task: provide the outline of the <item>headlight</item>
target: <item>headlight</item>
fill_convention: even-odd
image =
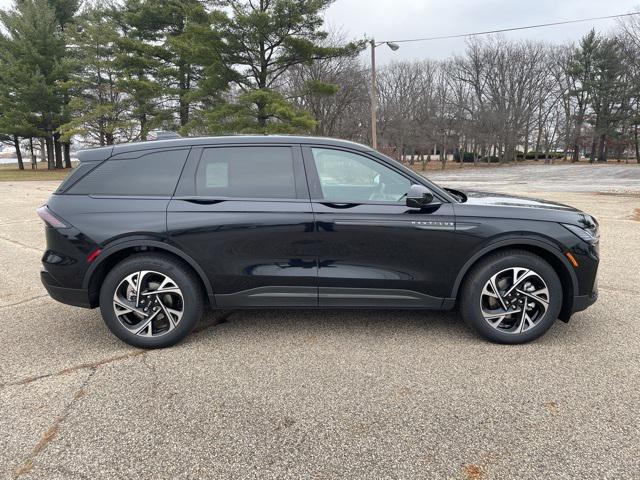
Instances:
[[[599,240],[599,232],[597,224],[592,224],[588,227],[581,227],[574,225],[566,224],[562,224],[562,225],[588,244],[593,245],[598,244]]]

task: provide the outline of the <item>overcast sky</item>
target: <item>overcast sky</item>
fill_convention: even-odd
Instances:
[[[619,14],[640,10],[640,0],[336,0],[326,13],[327,25],[339,29],[351,38],[374,37],[378,40],[391,40],[434,36],[488,30],[575,19]],[[417,43],[402,44],[400,50],[393,52],[384,47],[377,49],[377,59],[381,64],[393,59],[439,59],[464,51],[465,39],[451,39]],[[590,22],[505,33],[508,38],[542,39],[554,43],[560,43],[577,40],[593,27],[600,31],[609,31],[615,27],[616,20],[602,20]],[[12,4],[12,0],[0,0],[0,7],[5,8]]]
[[[335,26],[354,37],[373,36],[377,40],[390,40],[426,37],[489,30],[576,19],[619,14],[640,10],[640,0],[337,0],[327,11],[326,20],[329,25]],[[386,47],[377,48],[377,60],[383,63],[392,59],[439,59],[464,50],[465,39],[451,39],[426,42],[402,44],[398,51],[392,52]],[[615,27],[616,20],[601,20],[589,22],[505,33],[508,38],[540,39],[555,43],[577,40],[593,27],[601,31],[608,31]]]

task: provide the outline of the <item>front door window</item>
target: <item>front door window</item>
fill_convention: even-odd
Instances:
[[[311,148],[313,159],[319,177],[323,198],[326,202],[345,203],[390,202],[401,202],[406,195],[411,184],[407,178],[391,169],[367,157],[345,151],[322,148]]]

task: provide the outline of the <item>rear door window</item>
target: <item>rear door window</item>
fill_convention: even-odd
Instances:
[[[267,198],[290,199],[296,198],[296,187],[292,147],[269,146],[265,147],[242,147],[223,147],[209,148],[204,150],[196,172],[196,193],[200,196],[236,198]]]
[[[188,148],[180,150],[158,151],[149,153],[134,159],[112,159],[104,162],[70,188],[68,192],[72,194],[101,195],[150,196],[172,196],[188,154]]]

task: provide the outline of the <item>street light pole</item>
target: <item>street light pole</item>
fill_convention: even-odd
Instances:
[[[371,131],[372,145],[373,149],[377,149],[377,103],[376,80],[375,51],[376,47],[375,40],[371,39],[370,43],[371,49]]]
[[[385,44],[393,51],[397,51],[399,48],[399,44],[392,42],[381,42],[377,44],[373,38],[369,41],[371,48],[371,133],[372,139],[371,141],[373,149],[377,149],[377,102],[376,79],[375,50],[379,45]]]

